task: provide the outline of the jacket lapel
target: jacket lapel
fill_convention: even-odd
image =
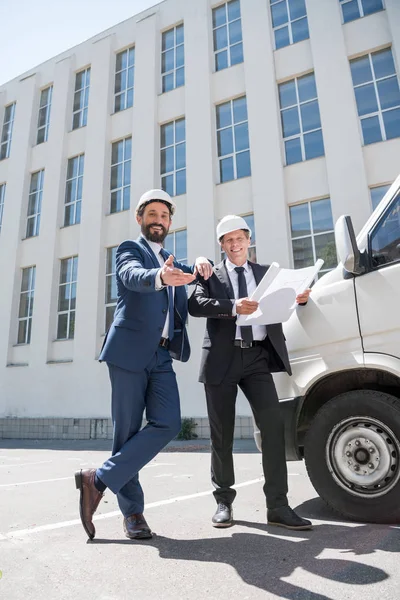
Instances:
[[[249,261],[248,262],[253,272],[254,277],[257,285],[258,286],[261,280],[265,274],[268,269],[268,267],[263,266],[256,263],[253,263]]]
[[[214,272],[215,274],[222,284],[225,290],[227,295],[229,299],[234,299],[234,291],[226,268],[225,261],[223,261],[215,267]]]

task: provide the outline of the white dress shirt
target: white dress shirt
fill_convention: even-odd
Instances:
[[[227,257],[225,263],[227,269],[228,275],[232,285],[235,299],[239,299],[239,294],[238,275],[235,269],[238,265],[233,264]],[[255,290],[257,286],[252,268],[250,266],[247,261],[242,265],[244,268],[244,273],[247,287],[248,297],[250,297]],[[256,325],[252,326],[253,338],[256,341],[264,340],[267,334],[266,327],[265,325]],[[239,325],[236,328],[236,339],[242,339]],[[234,302],[233,306],[232,315],[236,317],[236,306]]]
[[[157,259],[161,267],[163,266],[165,262],[163,258],[160,253],[163,247],[161,244],[146,239],[146,240]],[[155,289],[158,291],[168,286],[164,286],[161,280],[161,268],[156,275],[155,284]],[[165,322],[162,334],[162,337],[168,338],[169,328],[169,311],[167,311],[166,319]],[[173,286],[172,289],[173,296],[174,296],[175,290]]]

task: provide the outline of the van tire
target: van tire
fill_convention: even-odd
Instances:
[[[345,517],[362,522],[385,523],[400,523],[400,399],[389,394],[373,390],[356,390],[338,395],[326,403],[317,413],[311,423],[306,436],[304,450],[306,466],[311,482],[322,499],[334,510]]]

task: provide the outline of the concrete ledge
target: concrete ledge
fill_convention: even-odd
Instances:
[[[111,440],[113,435],[113,427],[110,419],[90,418],[23,418],[7,417],[0,419],[0,439],[73,440]],[[236,416],[234,439],[253,439],[253,425],[251,417]],[[195,433],[198,435],[197,439],[209,439],[210,435],[209,421],[207,417],[193,417],[196,423]]]

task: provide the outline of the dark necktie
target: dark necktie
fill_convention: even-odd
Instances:
[[[173,290],[171,286],[167,286],[168,298],[168,305],[169,321],[168,336],[169,340],[172,340],[174,333],[174,303]],[[162,248],[160,252],[161,257],[166,261],[170,255]]]
[[[238,276],[238,284],[239,298],[247,298],[248,296],[247,286],[245,276],[244,267],[235,267],[235,271],[237,272]],[[241,326],[240,329],[242,340],[249,343],[253,341],[253,337],[252,326]]]

